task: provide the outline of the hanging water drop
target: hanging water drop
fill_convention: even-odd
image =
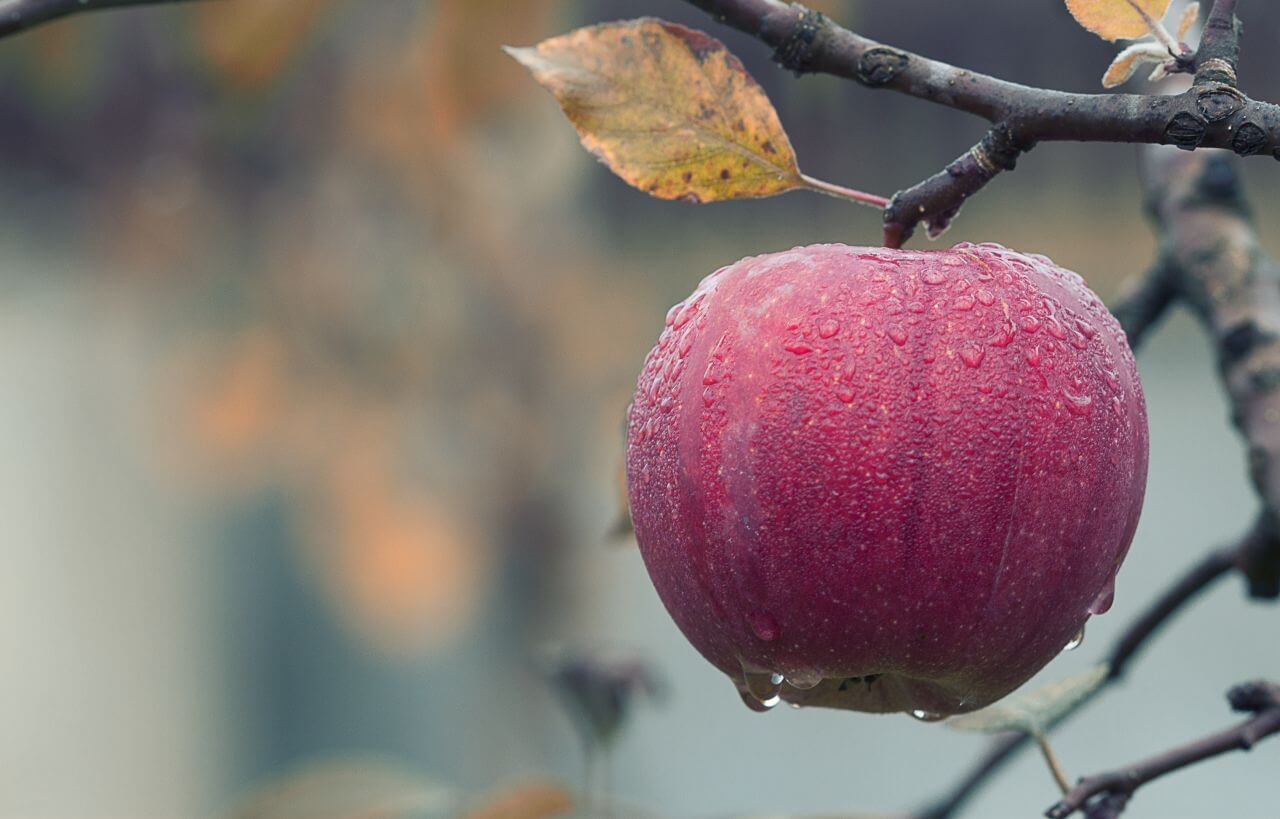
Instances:
[[[744,704],[753,711],[759,713],[767,712],[772,709],[773,705],[767,705],[763,702],[757,699],[749,690],[743,689],[739,689],[739,694]]]
[[[1083,624],[1076,634],[1064,647],[1063,651],[1072,651],[1079,647],[1083,642],[1085,635],[1085,628]]]
[[[938,713],[929,711],[922,709],[914,709],[909,714],[916,720],[924,722],[937,722],[945,719],[945,715]]]
[[[782,674],[775,672],[763,672],[747,670],[744,663],[743,687],[752,699],[765,710],[772,708],[778,704],[784,679]]]
[[[1090,614],[1095,615],[1105,614],[1112,606],[1114,602],[1115,590],[1115,581],[1113,576],[1104,587],[1102,591],[1090,605],[1088,610]]]
[[[823,677],[819,672],[809,670],[789,672],[786,676],[786,682],[793,688],[800,690],[809,690],[814,688],[822,682]]]

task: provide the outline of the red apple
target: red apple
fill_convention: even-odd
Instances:
[[[936,717],[983,708],[1025,682],[1073,640],[1089,616],[1109,608],[1116,574],[1138,523],[1147,472],[1148,438],[1144,400],[1134,360],[1121,327],[1079,276],[1040,256],[1024,255],[990,244],[961,244],[947,251],[914,251],[823,245],[745,259],[712,274],[668,314],[666,329],[647,359],[628,418],[627,488],[637,539],[656,590],[681,631],[708,660],[736,682],[747,703],[763,709],[776,701]]]

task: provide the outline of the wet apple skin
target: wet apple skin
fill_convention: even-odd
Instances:
[[[1060,652],[1092,614],[1108,608],[1115,578],[1139,520],[1147,474],[1148,438],[1144,399],[1134,360],[1120,326],[1079,276],[1046,260],[984,243],[928,252],[822,245],[744,259],[714,273],[670,313],[658,343],[646,360],[628,418],[627,480],[632,519],[645,564],[663,603],[691,644],[741,688],[767,695],[773,672],[787,679],[776,692],[791,702],[877,712],[961,713],[985,706],[1021,685]]]

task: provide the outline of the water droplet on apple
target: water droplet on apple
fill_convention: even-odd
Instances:
[[[786,682],[792,687],[798,690],[810,690],[814,688],[823,681],[823,676],[817,672],[812,670],[801,670],[791,672],[786,675]]]
[[[1085,635],[1085,627],[1082,625],[1079,630],[1071,640],[1064,646],[1063,651],[1072,651],[1079,647],[1083,643]]]
[[[926,284],[933,285],[937,285],[944,284],[947,279],[945,272],[933,267],[929,267],[921,274],[921,278]],[[947,260],[950,262],[953,260]]]
[[[976,368],[980,366],[983,360],[985,354],[982,348],[976,347],[966,347],[960,351],[959,355],[963,362],[968,366],[972,368]]]
[[[820,338],[829,339],[836,335],[839,329],[839,323],[833,319],[827,319],[820,323],[818,330]]]
[[[1061,392],[1064,400],[1064,405],[1072,415],[1083,417],[1090,415],[1092,411],[1093,401],[1092,397],[1085,395],[1077,395],[1066,389]]]
[[[914,709],[909,714],[916,720],[924,722],[937,722],[945,719],[945,715],[938,713],[929,711],[922,709]]]
[[[763,641],[772,641],[779,635],[779,628],[776,621],[771,615],[766,612],[757,612],[749,616],[751,628],[756,637]]]
[[[893,328],[888,331],[888,334],[895,344],[903,347],[908,339],[908,335],[906,331],[900,328]]]
[[[743,685],[747,693],[761,706],[767,710],[777,705],[780,700],[780,694],[784,679],[782,674],[775,672],[764,672],[748,670],[744,663],[743,670]]]
[[[767,705],[758,699],[748,690],[739,688],[739,694],[744,704],[753,711],[759,713],[764,713],[770,711],[774,705]]]
[[[1107,583],[1100,594],[1090,605],[1088,610],[1090,614],[1095,615],[1105,614],[1112,606],[1114,602],[1115,590],[1115,580],[1113,576]]]

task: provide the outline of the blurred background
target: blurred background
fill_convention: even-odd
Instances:
[[[563,652],[644,658],[664,695],[642,700],[614,744],[610,790],[639,815],[703,818],[909,809],[963,772],[984,740],[905,718],[783,709],[756,715],[676,631],[651,588],[633,541],[619,535],[622,419],[636,375],[668,309],[710,271],[742,256],[818,241],[878,244],[877,213],[803,192],[763,201],[696,207],[653,200],[626,187],[584,153],[553,100],[501,51],[593,22],[648,14],[686,23],[722,37],[768,90],[809,174],[886,195],[937,171],[983,134],[975,118],[820,76],[797,80],[769,63],[768,50],[672,0],[222,0],[76,16],[0,42],[0,657],[0,815],[7,817],[199,817],[372,815],[360,789],[405,796],[419,815],[468,815],[517,782],[541,783],[484,816],[535,816],[525,803],[583,787],[583,747],[545,670]],[[1110,614],[1093,622],[1083,647],[1048,666],[1041,682],[1094,663],[1124,622],[1199,553],[1243,530],[1255,506],[1206,344],[1192,321],[1175,314],[1140,354],[1153,431],[1148,506]],[[1280,675],[1276,609],[1247,603],[1234,580],[1217,589],[1153,646],[1126,683],[1062,729],[1057,748],[1071,776],[1122,763],[1228,723],[1223,691],[1241,679]],[[1153,257],[1130,146],[1042,145],[968,206],[945,241],[993,241],[1044,254],[1083,274],[1105,299]],[[809,0],[868,36],[1012,80],[1092,91],[1115,51],[1073,23],[1059,0]],[[1279,744],[1201,765],[1142,791],[1127,816],[1273,818]],[[1248,2],[1242,84],[1256,98],[1280,98],[1280,5]],[[1027,754],[977,799],[971,816],[1035,816],[1054,800],[1054,786],[1039,760]],[[1256,158],[1245,165],[1266,246],[1280,253],[1280,164]],[[283,808],[279,788],[324,808]]]

